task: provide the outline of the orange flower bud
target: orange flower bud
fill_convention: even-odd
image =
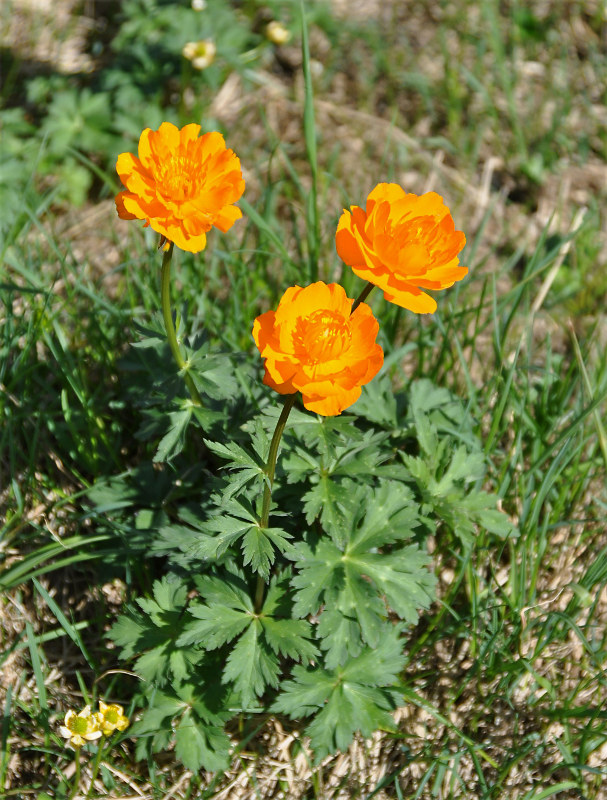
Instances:
[[[417,313],[433,313],[437,306],[436,301],[422,290],[440,290],[451,286],[467,274],[468,268],[459,265],[457,255],[466,243],[464,232],[455,230],[453,219],[441,196],[433,192],[422,195],[408,194],[398,185],[382,183],[376,186],[368,196],[366,210],[356,206],[344,211],[339,221],[336,236],[336,246],[339,257],[359,276],[382,289],[387,300]]]
[[[217,132],[206,133],[199,138],[200,125],[189,124],[180,129],[168,122],[163,122],[157,132],[148,128],[143,131],[139,141],[138,158],[130,153],[123,153],[117,158],[117,172],[126,189],[118,194],[115,199],[119,217],[123,219],[141,219],[154,230],[183,250],[198,252],[206,247],[206,233],[214,226],[225,233],[243,213],[233,205],[241,197],[245,186],[238,158],[232,150],[226,148],[223,136]]]
[[[283,395],[302,391],[304,406],[309,410],[325,416],[337,415],[354,403],[361,394],[361,386],[371,381],[383,364],[383,351],[375,340],[380,327],[369,306],[362,302],[351,314],[353,300],[347,297],[341,285],[318,282],[304,288],[297,286],[287,289],[275,311],[268,311],[257,318],[254,323],[253,336],[261,355],[265,360],[264,383]]]

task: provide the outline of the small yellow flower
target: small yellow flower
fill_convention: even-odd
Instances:
[[[103,736],[99,726],[97,714],[91,714],[90,706],[87,705],[84,709],[77,714],[73,710],[68,711],[65,717],[64,725],[60,726],[60,732],[62,736],[69,740],[67,743],[75,748],[83,746],[86,742],[95,740]]]
[[[189,42],[185,44],[182,50],[182,55],[191,62],[195,69],[202,70],[206,68],[212,64],[215,58],[216,52],[216,45],[212,39],[208,39],[195,42]]]
[[[123,731],[129,724],[129,719],[124,715],[122,706],[115,704],[111,704],[107,705],[103,702],[99,700],[99,711],[96,716],[97,716],[98,723],[104,736],[108,736],[116,730]]]
[[[273,20],[267,24],[265,30],[265,34],[268,40],[277,45],[281,45],[287,43],[291,37],[290,31],[280,22],[276,20]]]

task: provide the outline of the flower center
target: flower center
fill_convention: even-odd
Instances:
[[[195,184],[195,171],[190,159],[180,153],[172,156],[161,164],[157,178],[158,183],[161,185],[163,194],[169,197],[172,201],[180,202],[188,198],[192,195]]]
[[[350,345],[351,335],[347,321],[339,314],[326,310],[319,310],[310,315],[305,322],[305,326],[300,340],[302,347],[306,353],[309,360],[314,363],[325,362],[336,358]]]
[[[69,725],[69,729],[75,734],[82,735],[86,735],[88,731],[89,723],[89,719],[78,716],[74,716],[70,721]]]

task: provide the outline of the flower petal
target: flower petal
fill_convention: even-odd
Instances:
[[[450,287],[467,274],[467,268],[459,266],[458,255],[466,241],[464,233],[456,230],[452,217],[441,196],[432,191],[423,195],[408,194],[396,183],[380,183],[369,193],[365,209],[355,206],[341,215],[336,232],[336,247],[338,255],[358,276],[382,289],[386,299],[417,313],[434,313],[437,303],[421,289],[440,290]]]
[[[294,286],[286,290],[275,312],[270,310],[256,319],[253,328],[253,338],[265,362],[265,372],[263,382],[281,394],[289,394],[299,390],[302,394],[305,407],[323,415],[339,414],[360,396],[361,386],[370,381],[380,369],[383,362],[383,351],[375,341],[379,327],[369,307],[362,302],[351,315],[352,301],[339,284],[327,284],[319,281],[306,287]]]
[[[117,215],[123,219],[140,219],[180,248],[192,252],[199,252],[206,247],[206,233],[214,226],[223,232],[228,231],[243,212],[233,205],[240,199],[245,187],[239,160],[232,150],[226,148],[223,136],[217,132],[209,132],[200,136],[201,126],[192,122],[180,129],[168,122],[163,122],[157,131],[146,128],[139,137],[138,158],[130,153],[122,153],[117,159],[117,171],[126,189],[116,196]]]

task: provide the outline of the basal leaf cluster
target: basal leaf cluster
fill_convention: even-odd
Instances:
[[[204,398],[217,416],[203,424],[189,405],[187,422],[175,410],[154,457],[159,467],[166,458],[171,464],[159,506],[163,524],[146,530],[148,556],[168,559],[169,574],[155,583],[150,597],[140,597],[115,625],[110,635],[134,670],[147,682],[138,749],[140,755],[161,749],[174,739],[180,758],[191,768],[215,769],[227,758],[230,744],[222,731],[225,721],[239,712],[256,713],[268,707],[297,719],[310,718],[306,730],[318,758],[347,746],[354,734],[393,729],[391,713],[402,700],[398,688],[405,664],[407,630],[433,602],[436,583],[426,545],[428,535],[444,528],[468,547],[481,530],[504,536],[514,531],[496,507],[496,498],[481,489],[486,467],[481,448],[459,400],[425,380],[412,384],[407,392],[395,394],[385,378],[346,416],[321,418],[293,408],[275,475],[268,526],[261,525],[261,498],[269,480],[265,466],[279,409],[254,410],[239,383],[228,382],[230,398]],[[147,492],[131,490],[108,511],[117,526],[137,508]],[[219,699],[212,714],[200,698],[212,683]],[[137,351],[152,355],[156,365],[163,354],[154,340]],[[201,464],[193,479],[187,459],[197,452]],[[222,362],[210,356],[199,360],[213,370],[223,370]],[[199,698],[191,708],[183,700],[190,693]],[[149,398],[154,396],[154,381],[172,381],[155,374]],[[186,493],[179,484],[190,476]],[[207,388],[195,373],[201,393]],[[172,403],[191,402],[176,395]]]

